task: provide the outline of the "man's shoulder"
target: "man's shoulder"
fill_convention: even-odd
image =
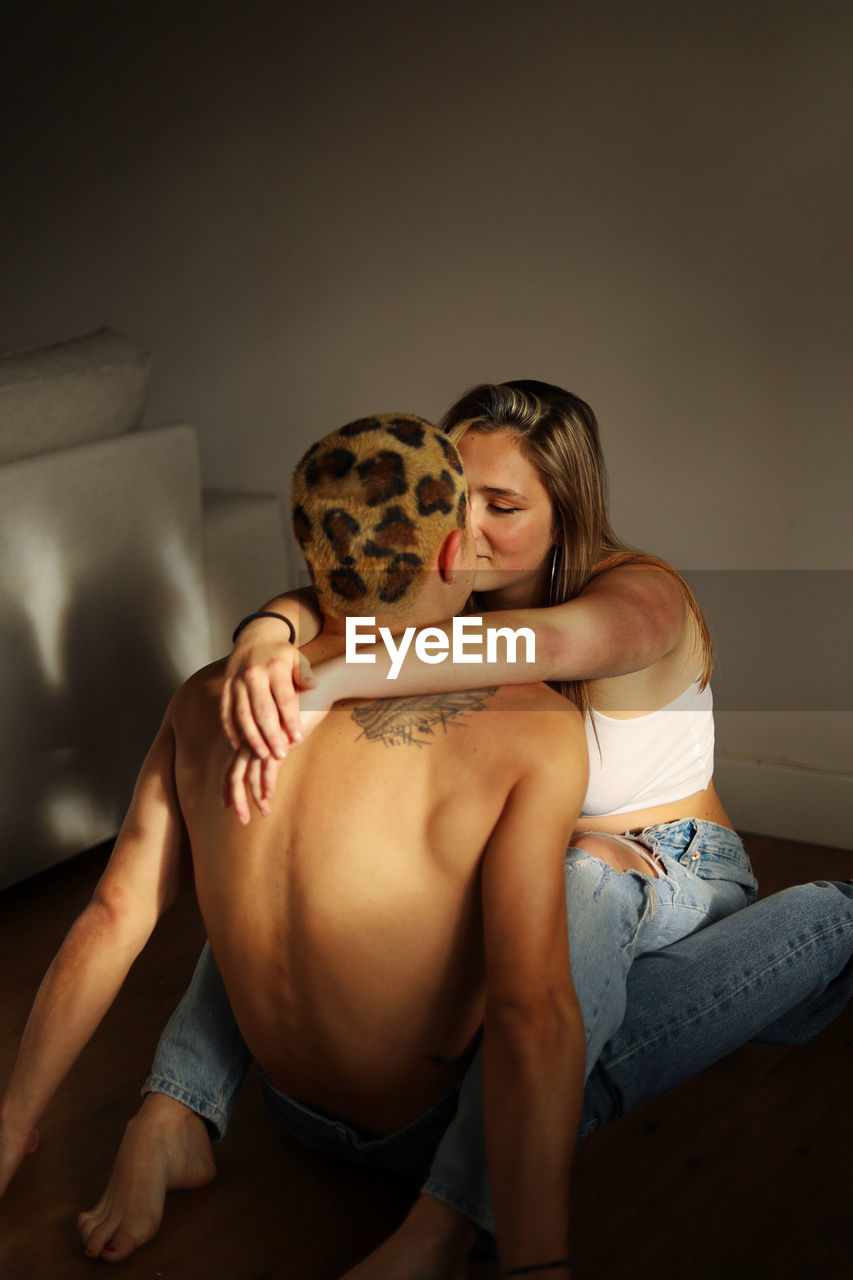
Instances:
[[[538,804],[552,805],[556,810],[580,808],[589,777],[589,759],[583,717],[572,702],[546,685],[516,685],[509,689],[500,689],[501,700],[507,711],[502,730],[511,740],[517,782],[533,787]]]
[[[497,708],[528,714],[532,716],[548,714],[554,716],[561,725],[566,726],[576,723],[581,724],[581,715],[572,702],[544,683],[532,683],[499,686],[495,691],[495,704]]]
[[[167,718],[177,732],[202,719],[206,719],[214,710],[218,718],[218,706],[227,659],[221,659],[196,671],[184,681],[171,700],[167,714]]]
[[[495,708],[500,718],[494,721],[492,728],[498,751],[509,761],[514,785],[524,786],[526,795],[535,797],[535,803],[549,806],[555,813],[580,809],[588,778],[588,753],[583,717],[573,703],[542,683],[500,688],[495,693]]]
[[[515,749],[520,756],[528,754],[540,765],[550,752],[561,759],[566,751],[585,750],[585,734],[582,716],[573,703],[542,682],[520,685],[502,686],[495,690],[491,709],[505,717],[499,732],[510,735]]]

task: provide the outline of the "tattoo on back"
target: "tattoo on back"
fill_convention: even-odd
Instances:
[[[372,741],[381,741],[387,746],[413,745],[418,746],[428,745],[438,728],[446,733],[449,725],[462,723],[465,713],[483,710],[487,701],[497,690],[493,688],[412,697],[390,698],[353,708],[352,719],[362,731],[360,736]]]

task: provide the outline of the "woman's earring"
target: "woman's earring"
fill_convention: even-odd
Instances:
[[[549,587],[549,605],[555,605],[555,584],[558,550],[556,543],[553,548]]]

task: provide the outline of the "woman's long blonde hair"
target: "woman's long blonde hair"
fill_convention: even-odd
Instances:
[[[595,415],[588,404],[568,391],[544,382],[522,380],[498,384],[481,384],[468,391],[447,411],[439,425],[457,445],[467,430],[506,431],[515,437],[523,454],[536,469],[552,501],[555,525],[554,565],[548,604],[558,604],[573,599],[595,576],[625,563],[646,564],[663,569],[675,579],[695,619],[703,661],[700,679],[703,688],[710,678],[714,645],[697,600],[680,574],[663,560],[627,546],[611,529],[607,508],[607,477]],[[559,681],[554,686],[585,713],[589,706],[588,681]]]

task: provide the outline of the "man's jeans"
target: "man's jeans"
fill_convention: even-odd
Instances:
[[[635,872],[618,873],[575,849],[567,857],[567,898],[574,979],[588,1031],[588,1073],[580,1132],[582,1136],[616,1119],[641,1102],[667,1091],[750,1039],[802,1044],[816,1034],[844,1007],[853,989],[853,885],[821,882],[791,888],[757,903],[736,909],[752,893],[751,874],[724,829],[690,821],[644,832],[644,840],[664,862],[668,876],[655,880]],[[341,1158],[378,1165],[420,1180],[436,1152],[423,1190],[461,1210],[481,1227],[493,1232],[482,1128],[481,1062],[478,1055],[465,1077],[457,1108],[455,1089],[416,1124],[389,1138],[373,1139],[283,1097],[265,1080],[263,1089],[275,1115],[298,1140]],[[191,983],[161,1039],[145,1091],[159,1091],[179,1100],[207,1120],[213,1138],[224,1134],[239,1085],[252,1059],[235,1024],[209,945],[204,950]],[[667,933],[688,934],[667,945]],[[707,888],[695,882],[710,877]]]

